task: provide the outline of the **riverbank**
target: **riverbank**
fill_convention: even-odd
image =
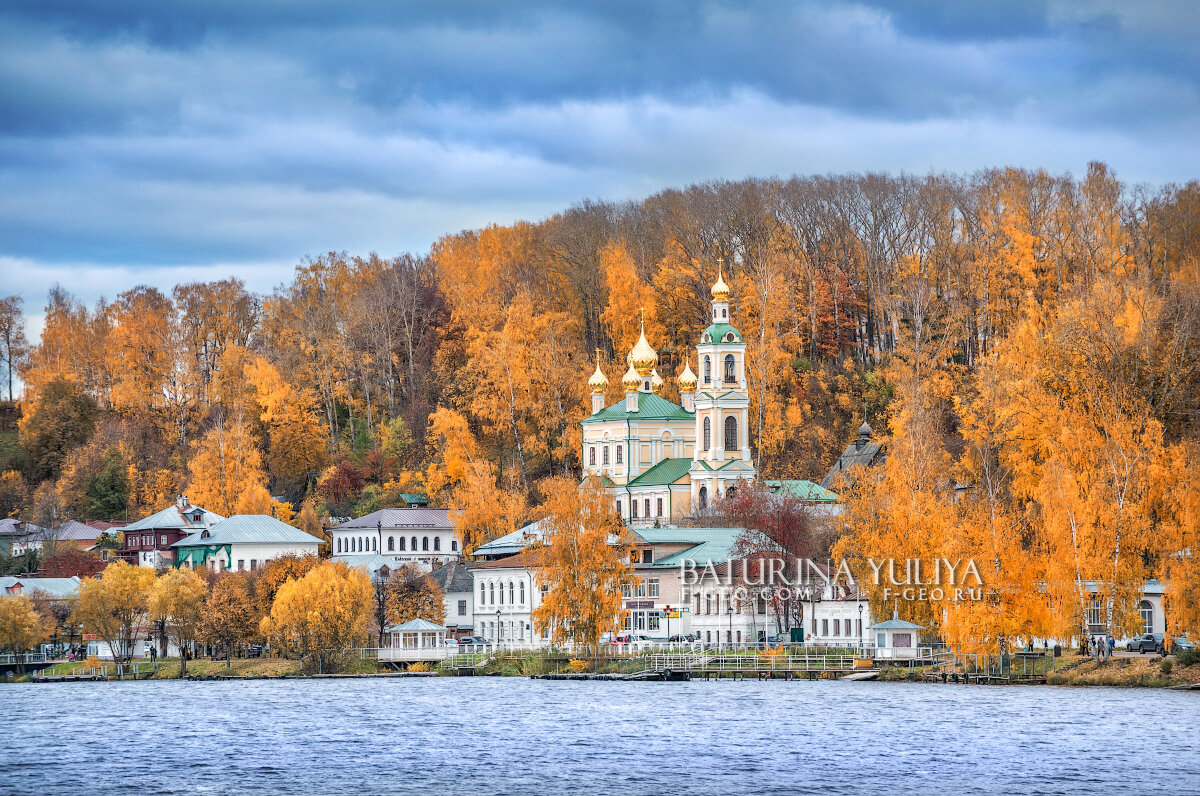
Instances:
[[[1114,658],[1099,664],[1092,659],[1079,656],[1068,656],[1056,660],[1054,668],[1038,672],[1022,673],[1020,667],[1014,666],[1006,672],[995,671],[989,680],[986,672],[975,682],[988,682],[992,684],[1125,687],[1130,688],[1200,688],[1200,663],[1181,667],[1174,658]],[[970,682],[967,675],[975,678],[979,672],[972,667],[919,667],[911,669],[897,666],[884,669],[877,680],[888,682]]]

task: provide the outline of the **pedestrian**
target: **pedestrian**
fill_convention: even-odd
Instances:
[[[1108,654],[1110,658],[1115,650],[1115,640],[1110,634],[1107,638],[1108,650]]]

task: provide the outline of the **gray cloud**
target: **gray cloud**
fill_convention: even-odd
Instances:
[[[1200,158],[1193,140],[1200,117],[1200,11],[1190,3],[1016,2],[1001,6],[941,0],[882,2],[671,2],[393,4],[356,0],[338,3],[226,0],[187,4],[8,0],[0,15],[0,266],[5,292],[22,291],[34,307],[57,280],[89,299],[143,282],[174,281],[179,272],[219,276],[245,269],[262,290],[285,279],[299,258],[333,248],[385,254],[424,249],[440,235],[466,227],[546,216],[583,197],[625,199],[703,179],[845,170],[966,170],[1008,164],[1081,172],[1089,159],[1106,159],[1124,179],[1157,181],[1197,177]]]

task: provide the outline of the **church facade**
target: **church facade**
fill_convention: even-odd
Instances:
[[[592,395],[592,415],[582,421],[584,475],[600,477],[630,527],[670,526],[704,509],[742,482],[756,478],[748,441],[749,400],[745,369],[745,345],[739,332],[729,321],[729,289],[720,272],[712,290],[711,317],[696,346],[699,375],[693,372],[688,361],[678,379],[681,403],[677,404],[659,395],[665,383],[657,371],[658,356],[643,332],[627,358],[628,368],[621,381],[625,396],[622,401],[604,407],[608,381],[599,364],[588,382]]]

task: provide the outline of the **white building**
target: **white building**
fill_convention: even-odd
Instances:
[[[454,638],[473,634],[474,611],[474,583],[471,572],[462,561],[455,560],[433,570],[429,575],[444,592],[445,624],[448,636]]]
[[[494,642],[525,644],[542,644],[546,639],[535,632],[531,613],[540,604],[542,595],[535,585],[533,553],[523,552],[510,557],[476,565],[471,568],[474,590],[473,611],[473,633]]]
[[[462,542],[446,509],[416,507],[382,509],[335,526],[332,530],[332,555],[348,559],[357,555],[381,555],[394,561],[397,565],[414,564],[429,572],[437,564],[443,564],[462,557]]]
[[[304,555],[317,555],[321,540],[268,515],[235,515],[199,532],[191,534],[173,545],[177,556],[177,565],[194,568],[204,566],[217,571],[253,571],[267,561],[287,554]]]

